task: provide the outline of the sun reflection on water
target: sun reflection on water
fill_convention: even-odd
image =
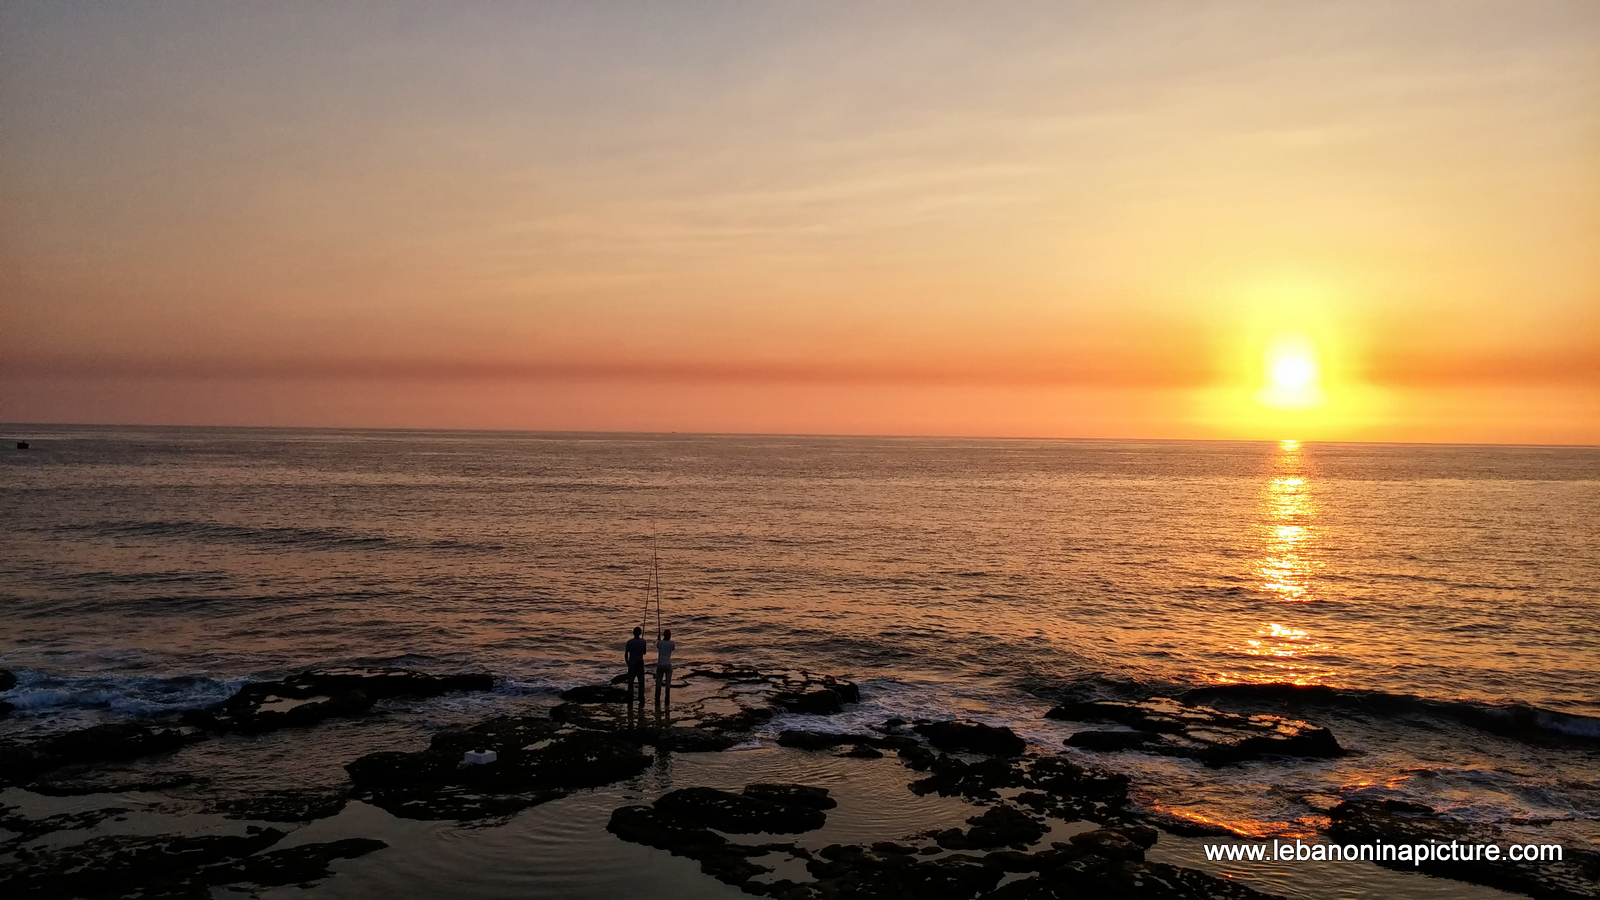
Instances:
[[[1298,441],[1282,440],[1259,505],[1258,552],[1252,569],[1260,587],[1271,599],[1284,604],[1302,604],[1318,601],[1316,577],[1321,565],[1315,551],[1315,503],[1311,493],[1303,447]],[[1271,613],[1272,619],[1262,622],[1253,634],[1228,649],[1251,660],[1245,670],[1217,675],[1220,682],[1281,682],[1315,685],[1334,673],[1330,668],[1313,662],[1315,656],[1332,650],[1299,624],[1284,621],[1297,606],[1284,606]]]

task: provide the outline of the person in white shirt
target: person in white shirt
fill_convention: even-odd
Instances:
[[[666,629],[656,643],[658,657],[655,673],[655,687],[656,699],[659,704],[664,684],[670,703],[670,693],[672,674],[672,666],[671,657],[675,647],[671,630]]]

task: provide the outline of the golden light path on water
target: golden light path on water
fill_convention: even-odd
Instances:
[[[1294,440],[1281,441],[1260,502],[1259,551],[1252,570],[1260,588],[1281,606],[1251,636],[1229,649],[1252,658],[1253,663],[1247,670],[1220,675],[1219,682],[1283,682],[1313,685],[1334,674],[1331,668],[1314,663],[1315,656],[1331,649],[1298,624],[1291,611],[1299,604],[1317,602],[1316,577],[1322,566],[1315,549],[1316,508],[1302,444]]]

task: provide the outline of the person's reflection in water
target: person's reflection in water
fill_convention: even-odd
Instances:
[[[663,716],[663,691],[666,697],[666,711],[670,713],[670,696],[672,684],[673,669],[671,657],[676,645],[672,638],[672,630],[666,629],[656,643],[658,654],[655,673],[655,702],[658,720]]]

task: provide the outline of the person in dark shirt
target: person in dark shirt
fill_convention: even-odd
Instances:
[[[642,706],[645,696],[645,663],[644,656],[648,645],[642,638],[642,628],[636,627],[633,631],[633,638],[625,644],[624,653],[628,671],[628,680],[629,702],[632,702],[634,685],[637,681],[639,700]]]

